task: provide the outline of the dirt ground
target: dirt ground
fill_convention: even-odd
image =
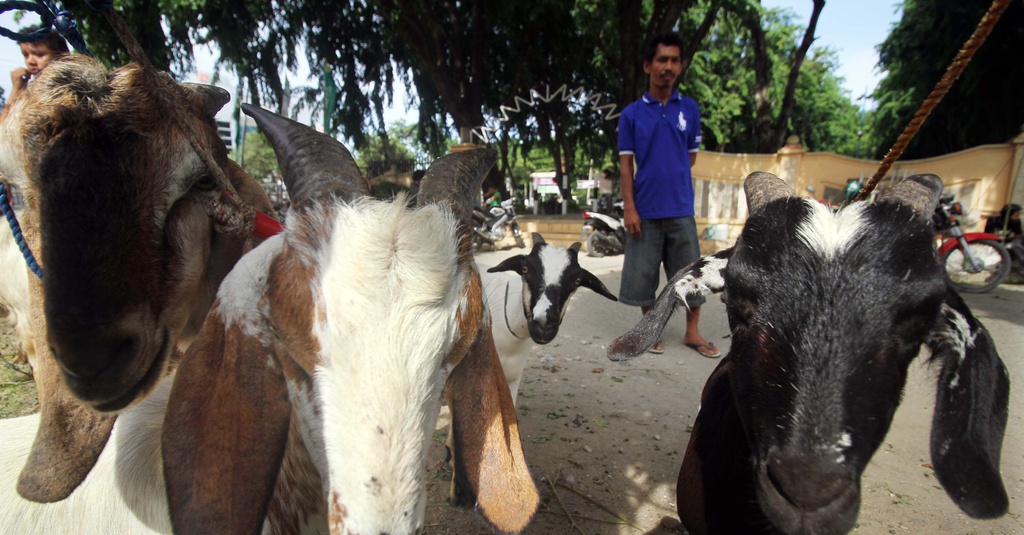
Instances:
[[[679,523],[675,508],[676,480],[704,381],[719,361],[703,357],[681,344],[683,321],[674,317],[664,335],[666,350],[662,355],[648,354],[626,364],[607,360],[607,342],[632,327],[640,317],[637,309],[608,301],[584,289],[574,296],[558,337],[548,346],[535,346],[521,386],[518,403],[519,425],[527,461],[543,502],[525,534],[669,534],[683,531],[662,526]],[[1024,405],[1021,401],[1024,384],[1024,357],[1020,350],[1024,337],[1024,286],[1003,286],[990,293],[964,297],[993,334],[1012,381],[1010,418],[1002,456],[1002,474],[1011,500],[1009,514],[997,520],[977,521],[964,515],[940,488],[930,467],[928,444],[935,390],[932,371],[920,363],[912,364],[904,399],[885,441],[868,466],[862,481],[862,505],[854,533],[867,535],[908,534],[1024,534]],[[446,504],[448,472],[436,469],[430,473],[426,534],[484,534],[493,533],[473,510],[452,508]],[[702,333],[725,352],[730,345],[723,303],[712,297],[701,311]],[[617,293],[622,257],[617,260],[581,258],[581,262]],[[443,411],[430,459],[443,459],[448,419]],[[501,260],[480,255],[477,259],[483,269]]]
[[[666,351],[661,355],[648,354],[628,363],[613,363],[606,358],[607,342],[635,325],[640,313],[634,308],[610,302],[584,289],[575,295],[558,338],[549,345],[535,347],[522,384],[518,402],[520,430],[528,463],[543,502],[525,534],[678,534],[680,529],[662,527],[676,519],[675,492],[677,475],[704,381],[718,361],[705,358],[680,344],[683,322],[674,318],[665,333]],[[861,512],[854,534],[1024,534],[1024,414],[1022,400],[1024,385],[1024,286],[1004,285],[991,293],[964,297],[992,332],[1013,380],[1010,417],[1001,463],[1004,481],[1011,498],[1009,514],[997,520],[976,521],[960,512],[939,486],[929,466],[928,441],[934,392],[933,373],[922,365],[913,364],[904,399],[887,438],[863,475]],[[427,472],[429,500],[424,535],[461,535],[494,533],[473,510],[448,506],[446,498],[450,473],[443,467],[444,441],[449,421],[444,409],[438,423]],[[34,411],[32,386],[2,366],[0,373],[0,418]],[[711,298],[702,313],[702,333],[726,351],[730,345],[723,304]],[[600,277],[610,289],[617,292],[621,259],[580,258],[582,264]],[[511,253],[498,252],[477,257],[482,269],[493,265]],[[11,355],[9,333],[4,333],[0,348],[5,356]]]

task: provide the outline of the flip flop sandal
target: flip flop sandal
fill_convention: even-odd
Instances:
[[[699,344],[683,343],[688,347],[696,351],[703,356],[709,358],[720,358],[721,353],[712,341],[705,344]]]
[[[663,346],[659,349],[658,346],[662,342],[658,342],[648,350],[649,353],[656,354],[663,354],[664,350]]]

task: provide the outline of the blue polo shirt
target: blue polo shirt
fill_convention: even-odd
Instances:
[[[642,98],[632,103],[624,109],[619,119],[618,144],[620,154],[633,154],[637,168],[634,178],[634,200],[637,211],[641,219],[670,218],[694,215],[694,191],[688,154],[698,151],[701,142],[699,109],[697,102],[674,91],[667,103],[663,104],[646,92]]]

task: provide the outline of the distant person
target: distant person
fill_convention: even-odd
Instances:
[[[25,89],[32,78],[38,75],[46,65],[56,57],[69,53],[69,49],[63,37],[56,31],[51,29],[46,35],[36,42],[28,43],[18,43],[26,66],[14,69],[11,73],[12,90],[9,100]],[[41,27],[37,25],[27,27],[19,30],[23,35],[37,31]]]
[[[620,301],[628,305],[639,306],[645,315],[653,304],[659,283],[659,269],[663,265],[667,277],[671,278],[677,271],[700,257],[699,241],[694,214],[695,198],[691,168],[695,164],[701,140],[699,107],[693,99],[680,95],[675,87],[682,70],[683,39],[677,32],[655,34],[646,44],[643,53],[643,69],[649,76],[649,89],[642,97],[625,108],[620,116],[618,142],[620,157],[620,190],[624,204],[624,222],[628,233],[621,279]],[[701,306],[705,301],[704,296],[687,296],[686,328],[682,343],[706,357],[716,358],[722,355],[714,343],[701,336],[698,327]],[[655,353],[663,353],[663,342],[659,341],[648,351]]]
[[[607,169],[606,168],[598,178],[598,190],[600,195],[602,210],[605,213],[611,213],[613,201],[613,181],[611,177],[611,170]]]
[[[489,185],[484,195],[485,201],[485,206],[489,208],[498,207],[501,205],[502,200],[502,196],[500,191],[495,187]]]
[[[425,175],[425,170],[416,170],[412,173],[410,191],[408,199],[410,206],[414,206],[416,203],[422,180]]]

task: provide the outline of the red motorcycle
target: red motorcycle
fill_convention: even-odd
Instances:
[[[939,258],[944,266],[947,282],[960,292],[977,293],[986,292],[996,287],[1006,279],[1011,269],[1011,257],[998,235],[992,233],[976,232],[964,233],[956,216],[964,215],[961,203],[953,201],[953,195],[942,196],[933,216],[933,224],[941,242],[938,247]]]

